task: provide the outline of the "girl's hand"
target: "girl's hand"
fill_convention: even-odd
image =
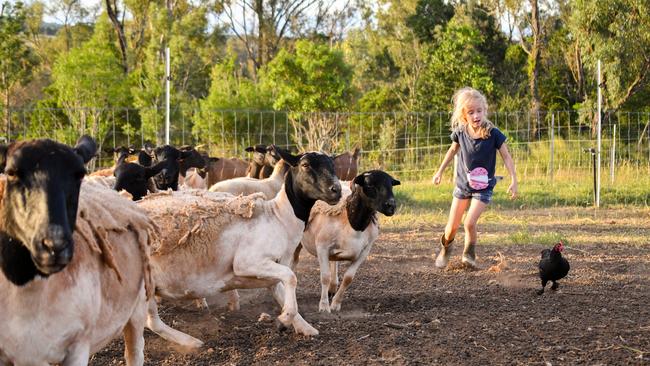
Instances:
[[[518,195],[518,185],[516,181],[513,181],[508,188],[507,192],[511,193],[510,194],[510,198],[512,199],[516,199]]]
[[[439,185],[441,181],[441,173],[436,173],[433,177],[433,179],[432,180],[435,185]]]

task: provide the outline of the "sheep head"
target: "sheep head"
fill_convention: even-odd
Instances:
[[[361,188],[362,196],[366,204],[374,210],[382,213],[387,216],[392,216],[395,212],[396,208],[396,204],[392,189],[393,186],[400,185],[400,182],[381,170],[372,170],[359,175],[354,179],[353,183]]]
[[[277,150],[281,157],[291,166],[290,172],[284,182],[290,181],[294,191],[299,197],[313,201],[322,200],[330,204],[335,204],[341,199],[341,186],[338,178],[335,173],[332,158],[325,154],[316,152],[311,152],[305,153],[295,156],[284,150]]]
[[[96,144],[90,137],[84,136],[78,140],[76,147],[72,148],[48,139],[16,142],[0,149],[0,170],[4,171],[6,177],[0,213],[4,221],[0,230],[0,262],[3,271],[9,280],[18,285],[25,284],[37,274],[47,276],[59,272],[71,261],[74,249],[72,234],[75,228],[80,188],[81,182],[86,173],[85,164],[96,154]]]

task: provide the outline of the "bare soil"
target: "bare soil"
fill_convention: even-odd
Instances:
[[[560,290],[538,295],[537,264],[541,250],[548,246],[540,244],[498,245],[494,238],[478,248],[480,270],[470,271],[460,265],[460,246],[456,244],[453,261],[445,271],[434,269],[432,255],[441,227],[384,230],[372,251],[369,260],[362,266],[348,291],[340,312],[329,314],[318,312],[320,288],[317,261],[303,250],[298,270],[298,299],[300,314],[320,331],[320,335],[310,338],[296,335],[291,331],[277,331],[274,322],[257,321],[262,312],[277,316],[280,310],[266,290],[243,290],[241,311],[229,312],[220,298],[210,299],[210,309],[200,309],[192,302],[162,302],[160,314],[166,323],[203,340],[206,346],[197,351],[187,354],[150,332],[146,332],[145,361],[147,365],[289,364],[308,365],[397,364],[530,365],[623,364],[638,365],[650,363],[650,253],[640,238],[650,238],[650,223],[647,218],[628,226],[625,220],[605,222],[598,225],[579,223],[566,226],[556,223],[558,230],[575,231],[594,238],[593,242],[575,242],[564,253],[571,265],[569,276],[560,282]],[[123,342],[116,340],[91,359],[91,365],[123,364]],[[596,240],[601,235],[615,240]],[[615,235],[619,227],[625,235]],[[503,228],[509,223],[506,216]]]

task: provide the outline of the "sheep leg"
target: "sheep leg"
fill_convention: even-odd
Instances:
[[[339,285],[338,270],[338,261],[330,261],[329,265],[330,265],[331,278],[330,281],[329,285],[328,292],[331,296],[335,294],[337,290]]]
[[[544,292],[545,286],[546,286],[548,281],[546,280],[542,280],[542,288],[539,290],[537,292],[538,295],[542,295]]]
[[[368,245],[360,254],[357,259],[350,264],[345,273],[341,284],[338,290],[332,299],[331,308],[334,311],[339,311],[341,307],[343,296],[345,292],[350,285],[356,273],[360,266],[366,259],[368,255],[372,245]]]
[[[299,243],[295,250],[293,255],[293,259],[290,267],[294,272],[299,262],[300,253],[302,248],[302,244],[300,243]]]
[[[280,281],[284,286],[285,290],[284,299],[282,306],[282,312],[278,318],[286,327],[290,326],[297,312],[297,303],[295,294],[297,283],[297,278],[291,269],[287,266],[275,262],[267,258],[260,262],[256,263],[252,263],[250,258],[244,261],[238,261],[238,258],[235,258],[233,269],[234,274],[239,277],[248,277]]]
[[[89,360],[90,354],[90,345],[86,343],[77,343],[70,346],[65,358],[62,363],[63,366],[83,366],[87,365]]]
[[[559,287],[559,283],[555,281],[552,281],[552,284],[551,289],[553,290],[557,290]]]
[[[147,318],[146,324],[148,328],[162,337],[167,340],[178,344],[184,347],[193,348],[198,348],[202,346],[203,342],[193,337],[170,327],[163,322],[159,317],[157,305],[153,298],[148,301]]]
[[[147,309],[146,308],[147,305],[144,292],[142,292],[140,301],[132,316],[127,323],[123,331],[125,348],[125,358],[127,366],[140,366],[144,364],[144,327],[146,320]]]
[[[232,290],[228,291],[228,307],[230,311],[239,311],[240,309],[240,305],[238,292],[235,288],[235,290]]]
[[[321,291],[321,296],[319,304],[319,312],[325,312],[330,313],[330,307],[328,293],[331,286],[332,277],[330,271],[329,248],[321,246],[317,246],[317,257],[319,264],[320,269]]]
[[[309,336],[314,336],[319,334],[318,330],[317,330],[307,322],[302,317],[299,313],[296,313],[292,323],[294,330],[297,334],[301,334]],[[281,282],[270,288],[271,291],[276,301],[281,305],[284,303],[284,298],[285,290],[284,286]]]

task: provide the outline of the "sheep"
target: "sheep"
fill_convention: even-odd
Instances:
[[[154,152],[157,160],[163,166],[159,174],[154,177],[155,182],[158,190],[164,190],[171,189],[175,191],[178,190],[178,183],[181,166],[180,161],[187,159],[190,159],[188,166],[198,166],[190,164],[201,161],[199,164],[205,164],[203,158],[199,155],[197,151],[192,148],[191,150],[180,150],[170,145],[166,145],[164,146],[155,148]]]
[[[224,158],[210,157],[206,168],[208,181],[206,186],[210,187],[216,183],[225,180],[245,176],[248,168],[248,162],[237,158],[228,159]]]
[[[321,297],[318,310],[327,312],[340,310],[343,295],[351,283],[359,267],[366,259],[379,232],[376,216],[377,210],[387,216],[392,216],[397,208],[391,187],[401,184],[385,172],[377,170],[373,170],[361,174],[354,179],[352,191],[344,185],[343,197],[337,205],[331,206],[318,202],[312,210],[301,244],[307,251],[318,258],[320,268],[321,288]],[[344,275],[342,283],[337,292],[338,280],[338,261],[352,261]],[[328,297],[328,292],[335,293],[330,307]],[[300,250],[300,246],[296,249],[294,265],[296,265]]]
[[[196,168],[189,168],[186,172],[185,179],[184,177],[181,189],[200,189],[207,190],[207,171]],[[179,184],[180,182],[180,176],[179,178]]]
[[[191,146],[185,146],[179,147],[179,151],[189,153],[185,157],[179,160],[179,170],[178,185],[180,186],[184,185],[187,173],[189,169],[195,169],[195,172],[199,174],[202,179],[205,179],[207,172],[206,168],[209,160],[207,154],[201,153]],[[195,184],[201,183],[195,179]]]
[[[227,192],[236,195],[247,195],[260,192],[264,194],[267,200],[275,197],[280,190],[284,181],[284,177],[290,166],[280,159],[280,162],[276,164],[273,173],[269,178],[263,179],[244,177],[235,178],[219,182],[209,188],[209,191],[214,192]]]
[[[156,186],[152,179],[156,175],[160,173],[167,165],[167,162],[162,162],[150,167],[145,167],[135,163],[124,163],[117,166],[114,173],[115,177],[115,182],[113,187],[117,192],[124,190],[128,192],[132,196],[132,200],[138,200],[145,196],[148,192],[157,192]]]
[[[137,161],[140,165],[145,167],[149,167],[153,165],[154,149],[154,147],[149,141],[145,142],[142,148],[139,152],[137,157]]]
[[[352,153],[348,152],[343,153],[338,155],[334,157],[334,161],[335,169],[337,175],[340,179],[345,181],[349,181],[355,178],[357,174],[358,170],[358,164],[360,153],[360,148],[356,147]]]
[[[258,144],[258,145],[246,147],[245,151],[249,152],[253,152],[253,158],[250,162],[246,173],[246,177],[260,179],[267,178],[262,176],[262,173],[266,163],[267,146],[262,144]]]
[[[297,156],[282,152],[282,157],[291,167],[285,177],[284,186],[272,200],[264,201],[261,194],[235,197],[221,192],[195,191],[158,193],[146,197],[138,203],[160,227],[162,241],[154,250],[151,257],[152,271],[156,285],[156,294],[164,298],[200,299],[240,288],[269,288],[282,308],[282,312],[278,319],[283,326],[292,325],[296,333],[315,336],[319,332],[303,319],[298,312],[295,292],[297,279],[290,267],[295,250],[301,239],[311,208],[318,199],[332,204],[339,201],[342,187],[334,174],[333,163],[329,156],[312,152]]]
[[[148,259],[149,246],[156,234],[154,223],[134,204],[94,181],[81,181],[86,172],[84,165],[95,153],[96,145],[90,137],[84,135],[74,149],[48,139],[20,142],[0,147],[0,168],[7,175],[0,180],[0,292],[0,330],[0,364],[44,364],[85,365],[91,354],[99,350],[120,333],[124,333],[126,365],[142,365],[144,361],[144,341],[143,332],[154,289]],[[188,345],[197,345],[198,340],[178,332],[181,336],[174,338]]]
[[[117,166],[125,162],[127,158],[135,152],[132,148],[128,148],[120,145],[120,147],[112,149],[111,148],[109,152],[116,154],[115,163],[112,167],[95,171],[95,172],[90,173],[90,176],[96,176],[109,177],[114,175],[114,171]]]

